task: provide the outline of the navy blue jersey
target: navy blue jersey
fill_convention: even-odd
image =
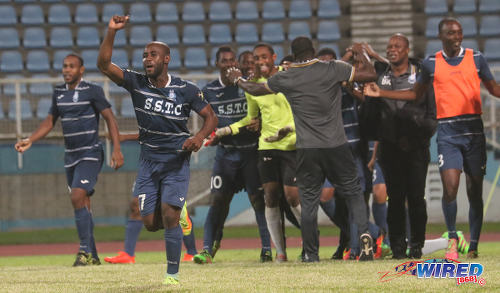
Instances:
[[[212,107],[218,119],[218,128],[228,126],[246,117],[247,113],[247,101],[243,90],[236,86],[225,86],[219,78],[207,84],[203,89],[204,96]],[[247,149],[257,148],[258,142],[258,133],[249,131],[245,129],[236,135],[231,135],[223,137],[220,142],[220,145],[230,148]]]
[[[169,79],[167,85],[163,88],[157,88],[152,85],[146,75],[138,72],[127,70],[123,70],[124,82],[121,86],[130,92],[139,128],[139,142],[141,145],[141,156],[150,160],[164,162],[169,161],[171,157],[167,154],[174,154],[182,152],[182,146],[186,140],[190,135],[187,124],[191,109],[199,113],[207,104],[200,89],[193,83],[174,76],[168,75]]]
[[[355,97],[349,94],[346,90],[342,89],[342,100],[341,107],[343,123],[344,128],[347,140],[352,148],[355,149],[360,141],[360,132],[358,112],[358,103]]]
[[[55,86],[52,98],[52,105],[49,112],[56,119],[60,116],[65,145],[65,167],[72,167],[82,160],[99,161],[101,158],[102,146],[98,136],[99,114],[102,110],[111,107],[104,95],[103,89],[99,86],[82,80],[75,89],[72,90],[67,88],[66,84]]]

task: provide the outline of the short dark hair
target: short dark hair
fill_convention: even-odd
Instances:
[[[216,64],[219,60],[220,54],[225,52],[229,52],[234,53],[231,47],[226,45],[222,46],[220,46],[216,52]]]
[[[279,63],[280,65],[287,61],[292,62],[294,61],[293,55],[285,55],[287,56],[283,57]]]
[[[274,49],[273,48],[270,44],[266,43],[265,43],[261,42],[263,43],[258,43],[258,44],[254,46],[254,51],[257,48],[262,47],[266,47],[269,51],[272,54],[270,55],[274,55],[275,53]]]
[[[238,57],[238,62],[240,62],[244,56],[249,54],[253,56],[253,53],[251,51],[247,50],[246,50],[242,52],[241,52]]]
[[[404,34],[400,33],[397,33],[393,35],[390,38],[390,39],[395,38],[400,38],[404,40],[408,48],[410,47],[410,43],[409,40]]]
[[[322,48],[317,54],[318,58],[320,56],[328,55],[332,55],[333,57],[333,59],[337,59],[337,56],[335,51],[331,48]]]
[[[309,54],[313,56],[315,52],[311,39],[305,36],[299,36],[292,41],[291,45],[291,49],[292,53],[296,59],[299,56],[301,56]]]
[[[84,66],[84,61],[82,57],[79,54],[75,53],[69,53],[64,59],[68,58],[69,57],[73,57],[77,58],[80,62],[80,66]]]
[[[438,27],[438,32],[441,33],[443,26],[448,23],[454,22],[460,25],[461,25],[459,21],[455,18],[451,17],[445,17],[439,22]]]

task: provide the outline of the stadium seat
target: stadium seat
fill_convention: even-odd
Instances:
[[[170,48],[170,56],[169,69],[171,69],[176,70],[181,68],[181,57],[178,49],[176,48]]]
[[[476,12],[476,1],[466,0],[454,0],[453,11],[454,13],[461,14],[473,13]]]
[[[260,17],[259,16],[256,4],[254,1],[239,1],[236,8],[236,19],[239,21],[251,21],[256,20]]]
[[[40,97],[51,97],[53,91],[53,87],[52,84],[45,82],[41,82],[43,83],[33,83],[29,84],[28,90],[31,95],[33,96]],[[36,74],[31,77],[33,78],[49,78],[51,77],[47,74]]]
[[[312,17],[311,7],[310,5],[310,1],[306,0],[293,0],[290,2],[289,17],[291,19],[308,19]]]
[[[70,50],[58,50],[53,53],[52,71],[53,70],[59,72],[62,70],[62,66],[64,58],[69,54],[73,52]],[[85,58],[84,59],[84,64],[87,69],[87,66]]]
[[[477,24],[474,16],[463,16],[458,18],[462,26],[463,33],[463,37],[475,37],[477,34]]]
[[[424,7],[425,14],[430,15],[443,15],[447,13],[448,9],[447,0],[426,0],[425,3],[425,9]]]
[[[139,3],[132,3],[130,7],[130,19],[131,23],[150,23],[152,20],[149,4]]]
[[[5,118],[5,116],[3,108],[1,104],[0,105],[0,120],[6,119]]]
[[[34,51],[29,51],[26,58],[26,69],[30,72],[46,72],[50,70],[49,60],[47,52],[44,50],[32,50]]]
[[[210,65],[214,67],[217,65],[215,65],[216,61],[216,53],[218,49],[218,47],[217,46],[213,46],[211,49],[210,56]]]
[[[3,51],[1,56],[0,63],[0,72],[7,73],[17,72],[21,72],[23,69],[23,61],[20,52],[16,51]]]
[[[21,19],[21,23],[24,25],[40,25],[44,24],[45,20],[44,19],[44,15],[41,6],[37,5],[24,5],[22,6]]]
[[[18,33],[16,29],[12,28],[0,28],[0,41],[1,39],[0,45],[0,49],[11,49],[18,48],[20,45],[20,41]]]
[[[86,69],[86,71],[98,71],[97,64],[98,50],[94,49],[87,49],[81,51],[81,56],[84,60],[84,64]]]
[[[33,114],[31,108],[31,106],[29,100],[25,98],[21,98],[20,104],[21,108],[21,118],[22,120],[31,119],[33,118]],[[9,111],[8,116],[10,120],[15,120],[16,118],[16,103],[15,99],[10,99],[9,106]]]
[[[214,24],[210,26],[209,35],[209,42],[212,44],[226,44],[231,43],[232,39],[231,33],[230,30],[229,25],[225,24]]]
[[[425,53],[425,57],[427,57],[434,54],[439,51],[442,50],[442,44],[440,40],[431,40],[427,41]]]
[[[341,37],[339,27],[336,21],[328,21],[324,20],[319,22],[318,29],[317,39],[321,42],[324,41],[328,42],[329,41],[336,41],[340,39]]]
[[[29,27],[25,29],[24,33],[23,42],[23,46],[28,49],[39,48],[45,48],[47,45],[45,32],[42,28],[36,27]]]
[[[500,41],[499,37],[494,39],[488,39],[485,41],[484,48],[484,54],[487,60],[490,61],[500,61],[500,49],[499,51],[500,45]]]
[[[127,98],[122,99],[121,112],[121,116],[125,118],[133,118],[137,117],[135,115],[134,105],[133,107],[132,99],[128,97],[129,98],[125,97]]]
[[[428,38],[437,38],[438,36],[438,25],[442,18],[443,17],[429,17],[428,19],[427,17],[426,23],[425,36]]]
[[[205,14],[202,3],[198,2],[185,2],[184,5],[183,9],[182,16],[183,21],[188,22],[200,22],[205,20]]]
[[[116,32],[114,43],[114,47],[122,47],[128,44],[127,43],[127,42],[125,30],[120,30]]]
[[[253,44],[259,41],[258,37],[257,30],[257,29],[254,23],[239,23],[236,28],[235,41],[240,44]]]
[[[177,27],[174,25],[159,25],[157,29],[156,36],[156,40],[159,41],[163,42],[169,45],[170,46],[176,46],[180,43],[179,38]]]
[[[283,20],[285,17],[285,12],[282,1],[277,1],[271,0],[273,1],[267,1],[263,3],[262,16],[263,19],[268,20]]]
[[[38,102],[36,112],[36,117],[40,119],[44,119],[48,115],[52,102],[51,98],[42,98],[38,100]]]
[[[96,7],[94,4],[88,3],[84,3],[86,4],[78,4],[76,8],[75,16],[74,21],[77,24],[94,24],[98,23],[98,19]]]
[[[308,22],[304,21],[296,21],[294,22],[290,22],[288,33],[288,40],[291,41],[297,37],[300,36],[305,36],[310,37],[311,35],[309,26]]]
[[[64,25],[69,24],[73,21],[71,21],[71,16],[70,11],[68,6],[64,4],[55,4],[51,6],[50,6],[48,14],[48,23],[52,25]]]
[[[319,18],[326,18],[330,19],[339,17],[341,14],[341,12],[339,4],[337,0],[320,0],[318,5],[318,9],[317,13]]]
[[[239,56],[242,52],[247,51],[253,52],[254,46],[246,45],[242,45],[244,46],[239,46],[237,52],[237,56]]]
[[[496,0],[480,0],[479,8],[479,12],[482,13],[496,13],[500,12],[500,1]]]
[[[7,96],[12,97],[16,95],[15,85],[16,84],[13,83],[9,84],[5,84],[3,88],[3,94]],[[24,77],[24,76],[17,74],[10,74],[4,79],[9,80],[14,80],[19,79]],[[25,83],[21,83],[20,86],[20,94],[23,96],[27,94],[27,87]]]
[[[113,52],[111,60],[112,62],[121,68],[126,69],[129,67],[129,61],[127,53],[124,49],[114,49]]]
[[[153,41],[153,38],[151,30],[149,26],[144,25],[144,26],[140,25],[138,26],[132,26],[130,32],[130,45],[134,46],[135,47],[142,47],[149,43]]]
[[[42,3],[58,3],[62,1],[59,0],[38,0]]]
[[[205,33],[202,25],[198,24],[189,24],[184,26],[183,37],[183,38],[182,42],[187,45],[200,45],[205,43]]]
[[[180,19],[179,18],[177,7],[175,3],[159,3],[156,10],[156,14],[155,18],[156,22],[165,23],[171,23],[176,22]]]
[[[497,15],[489,15],[487,16],[482,16],[480,26],[480,33],[479,31],[480,36],[485,37],[497,36],[500,35],[500,17]]]
[[[270,43],[277,43],[285,41],[285,37],[282,23],[280,22],[266,22],[262,27],[262,41]]]
[[[122,5],[118,3],[105,3],[102,9],[101,21],[104,23],[108,23],[113,15],[124,15],[124,11]]]
[[[0,25],[4,26],[7,25],[16,25],[17,23],[17,19],[16,12],[14,7],[10,5],[1,5],[0,8]]]
[[[132,68],[137,71],[141,71],[143,68],[143,56],[144,50],[142,49],[134,49],[132,56]]]
[[[319,49],[318,51],[324,48],[329,48],[334,50],[339,60],[343,54],[342,53],[339,48],[338,44],[336,43],[319,43],[318,47]]]
[[[210,4],[209,13],[209,20],[213,22],[220,22],[231,21],[232,17],[231,9],[229,3],[224,1],[215,1]]]
[[[275,45],[274,44],[273,49],[277,57],[276,58],[276,65],[278,65],[281,60],[285,55],[285,50],[284,50],[282,45]]]
[[[462,43],[462,47],[467,48],[469,48],[478,51],[479,49],[479,47],[478,43],[476,39],[463,39]]]
[[[96,27],[94,26],[88,26],[86,27],[81,27],[78,29],[76,43],[78,47],[87,48],[96,47],[96,48],[100,46],[100,40],[98,31]]]
[[[185,54],[184,63],[185,67],[189,70],[196,69],[204,69],[208,66],[206,53],[204,48],[191,47],[186,49]]]
[[[49,45],[54,48],[69,48],[73,46],[73,39],[71,31],[69,27],[54,27],[51,29],[50,36]]]

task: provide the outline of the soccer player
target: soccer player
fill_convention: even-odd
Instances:
[[[297,133],[297,184],[299,188],[301,206],[303,210],[301,221],[301,230],[305,253],[303,262],[318,262],[319,237],[317,229],[317,212],[321,190],[325,177],[331,182],[335,182],[338,192],[347,196],[349,210],[353,213],[354,222],[358,225],[361,246],[360,261],[373,260],[373,239],[368,233],[367,211],[358,177],[355,163],[347,142],[341,119],[341,95],[340,86],[343,81],[370,81],[376,78],[375,70],[364,55],[361,45],[353,46],[358,66],[356,70],[350,65],[342,61],[322,62],[315,58],[315,52],[311,40],[306,37],[297,37],[290,43],[295,62],[291,66],[289,70],[277,73],[271,77],[264,83],[256,83],[243,80],[239,71],[229,70],[231,79],[240,87],[254,96],[262,96],[255,99],[265,101],[264,97],[273,93],[283,93],[292,107]]]
[[[293,130],[294,126],[292,112],[289,104],[282,93],[270,93],[263,97],[256,97],[246,92],[248,108],[246,117],[242,120],[217,130],[216,136],[237,135],[244,126],[248,125],[252,119],[257,118],[260,111],[262,128],[259,140],[259,155],[258,168],[265,195],[265,212],[268,229],[277,252],[276,257],[277,262],[287,261],[283,223],[279,206],[280,198],[284,195],[291,207],[292,211],[296,218],[300,219],[301,210],[298,195],[298,191],[295,180],[296,163],[295,158],[295,132],[289,133],[282,139],[278,141],[269,141],[268,138],[275,135],[281,129],[287,127],[288,130]],[[253,52],[256,65],[256,76],[254,80],[265,81],[279,71],[279,67],[275,66],[276,55],[273,48],[269,44],[261,43],[255,46]]]
[[[460,174],[464,169],[466,178],[467,194],[470,206],[469,211],[469,224],[471,236],[468,258],[478,258],[478,243],[482,225],[483,215],[482,185],[486,167],[486,150],[482,119],[480,88],[481,81],[490,94],[500,98],[500,86],[496,83],[482,53],[461,47],[463,37],[461,24],[455,18],[443,18],[438,25],[439,35],[443,49],[425,59],[423,63],[422,73],[411,89],[404,91],[394,91],[381,89],[375,84],[365,87],[365,95],[401,100],[415,100],[422,96],[431,84],[434,88],[436,111],[436,116],[438,120],[437,133],[438,155],[440,173],[443,186],[443,194],[442,205],[449,239],[446,257],[452,259],[458,259],[456,223],[457,204],[456,199],[459,184]]]
[[[74,209],[76,226],[80,243],[79,251],[73,266],[82,266],[96,264],[100,264],[93,233],[94,223],[92,217],[90,196],[94,194],[94,187],[103,162],[103,148],[98,136],[99,114],[103,116],[108,127],[113,144],[111,166],[115,169],[120,168],[124,162],[120,147],[118,127],[110,105],[106,99],[102,88],[95,84],[87,82],[82,79],[85,70],[84,61],[79,55],[69,54],[64,58],[62,72],[65,84],[56,86],[52,98],[52,105],[46,118],[29,137],[16,143],[15,149],[22,153],[30,148],[33,143],[47,135],[52,129],[57,119],[61,116],[61,121],[65,145],[65,167],[68,186],[70,188],[72,205]]]
[[[186,199],[189,182],[189,161],[191,152],[200,150],[204,139],[215,129],[217,119],[212,109],[204,99],[201,91],[192,83],[168,74],[168,66],[170,59],[170,48],[163,42],[151,42],[145,46],[143,57],[144,74],[120,68],[111,62],[113,43],[117,31],[124,28],[130,16],[113,16],[109,22],[107,31],[100,48],[97,65],[101,72],[118,85],[124,87],[131,95],[139,128],[139,140],[141,151],[138,174],[135,184],[135,194],[139,200],[139,207],[144,225],[150,231],[155,231],[159,228],[155,223],[155,208],[157,201],[161,201],[161,222],[165,230],[164,234],[167,260],[167,272],[163,283],[169,285],[179,284],[178,275],[182,241],[182,230],[179,224],[180,215]],[[205,120],[202,128],[192,137],[188,131],[187,123],[191,110],[195,111]]]
[[[272,261],[270,237],[267,227],[265,215],[265,206],[262,186],[258,177],[257,160],[258,132],[243,129],[236,135],[216,138],[209,144],[217,147],[216,155],[211,178],[211,204],[205,221],[203,250],[198,254],[194,256],[194,262],[201,264],[210,263],[220,245],[220,240],[217,236],[222,237],[222,231],[232,198],[240,189],[245,188],[255,213],[261,239],[262,248],[260,256],[261,262]],[[237,65],[235,54],[229,46],[221,46],[216,53],[216,66],[220,72],[219,78],[208,83],[203,89],[204,96],[212,107],[218,119],[218,128],[222,128],[240,120],[247,115],[247,102],[243,92],[239,88],[228,81],[226,74],[227,69]],[[245,69],[247,74],[250,69],[248,65]],[[249,58],[244,56],[239,58]]]

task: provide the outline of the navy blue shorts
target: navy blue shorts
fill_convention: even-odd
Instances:
[[[385,184],[385,179],[383,174],[382,169],[377,161],[376,161],[374,165],[374,168],[372,174],[372,184],[373,186],[379,184]]]
[[[162,162],[152,161],[142,158],[140,159],[138,172],[134,187],[134,196],[139,198],[139,207],[142,217],[154,213],[155,209],[155,205],[159,195],[161,195],[161,202],[182,208],[186,200],[190,176],[189,165],[189,157],[181,156],[175,156],[177,157],[167,162]]]
[[[68,187],[71,191],[72,188],[80,188],[86,190],[88,196],[91,196],[94,192],[94,188],[97,181],[99,172],[102,168],[103,162],[102,157],[98,160],[83,160],[71,167],[65,168],[66,175]]]
[[[482,121],[479,115],[466,115],[462,116],[447,119],[440,119],[438,125],[437,130],[438,164],[440,171],[448,169],[455,169],[462,170],[467,174],[475,176],[484,175],[486,171],[486,145]]]
[[[258,155],[257,150],[246,150],[228,149],[218,145],[211,178],[211,193],[220,192],[226,194],[233,194],[245,188],[249,195],[257,194],[260,187],[261,189],[261,183],[259,178],[257,165],[258,159]]]
[[[268,150],[259,150],[258,153],[259,158],[258,163],[258,168],[262,184],[263,183],[276,182],[280,182],[284,185],[291,186],[296,186],[296,151]]]

